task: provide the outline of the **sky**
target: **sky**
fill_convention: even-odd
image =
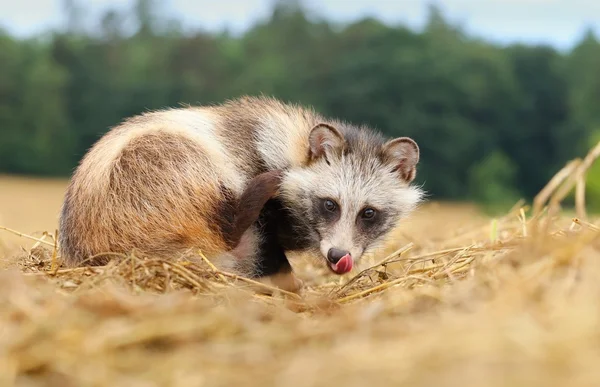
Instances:
[[[560,49],[567,49],[580,39],[586,28],[592,27],[600,37],[600,0],[434,0],[451,22],[460,24],[465,30],[476,36],[500,43],[522,42],[551,44]],[[256,21],[267,17],[271,8],[272,0],[164,0],[164,12],[182,20],[185,27],[208,30],[219,30],[227,27],[233,32],[242,32]],[[346,23],[367,16],[373,16],[389,24],[402,24],[419,30],[427,18],[427,0],[305,0],[304,4],[313,12],[335,22]],[[60,28],[65,21],[60,0],[0,0],[0,25],[14,35],[26,37],[53,28]],[[131,6],[131,0],[88,0],[83,2],[86,6],[86,16],[92,24],[109,7],[120,9]]]

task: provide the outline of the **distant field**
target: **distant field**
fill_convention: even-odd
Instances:
[[[53,232],[57,227],[61,201],[68,182],[64,179],[43,179],[0,175],[0,225],[26,233],[38,236],[44,231]],[[19,242],[26,242],[21,238],[15,237],[5,232],[0,231],[0,241],[13,247]]]
[[[385,249],[344,277],[331,276],[321,265],[299,259],[292,262],[306,286],[301,296],[275,294],[271,297],[252,292],[248,282],[223,272],[214,272],[199,256],[189,261],[142,260],[132,256],[120,265],[79,269],[52,268],[51,248],[28,249],[35,243],[0,231],[0,241],[23,246],[26,251],[0,251],[0,266],[14,270],[0,270],[0,386],[39,386],[274,386],[305,387],[348,386],[472,387],[537,386],[600,386],[600,249],[597,225],[589,223],[574,224],[566,213],[556,218],[522,218],[519,209],[493,221],[468,204],[428,203],[403,224]],[[4,177],[0,179],[0,225],[38,236],[42,230],[54,230],[66,181]],[[399,247],[407,248],[401,255],[390,255],[385,266],[374,264]]]

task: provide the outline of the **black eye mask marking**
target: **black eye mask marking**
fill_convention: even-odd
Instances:
[[[379,237],[385,230],[387,226],[388,215],[386,211],[370,206],[365,206],[356,214],[356,221],[357,231],[361,239],[370,240]]]
[[[319,223],[325,225],[330,225],[338,221],[341,215],[341,209],[338,203],[334,199],[330,198],[315,198],[313,201],[313,212],[315,216],[315,220]]]

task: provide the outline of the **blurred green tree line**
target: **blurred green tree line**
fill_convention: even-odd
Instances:
[[[313,105],[318,111],[359,124],[367,124],[391,136],[409,135],[420,143],[422,154],[418,179],[434,198],[473,199],[487,203],[513,203],[520,197],[531,198],[568,159],[585,154],[593,140],[600,138],[600,43],[590,30],[570,52],[562,53],[549,46],[514,45],[502,46],[471,37],[447,21],[438,8],[430,7],[429,20],[421,32],[367,18],[342,27],[307,13],[297,1],[276,1],[271,16],[237,37],[228,33],[184,32],[177,21],[163,18],[155,0],[137,0],[130,13],[108,11],[101,17],[99,32],[86,32],[79,24],[81,10],[76,0],[67,0],[67,29],[21,40],[0,31],[0,172],[23,174],[68,176],[87,149],[106,131],[126,117],[148,110],[187,104],[217,103],[242,94],[268,94],[284,100]],[[590,184],[589,189],[600,194],[599,184]],[[600,178],[600,169],[596,167],[592,173]],[[133,19],[136,29],[130,32]]]

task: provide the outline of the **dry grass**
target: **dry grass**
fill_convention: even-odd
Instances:
[[[215,269],[196,251],[194,260],[145,260],[132,255],[100,268],[62,269],[57,263],[51,235],[36,235],[18,259],[4,260],[10,268],[0,273],[0,385],[123,386],[193,385],[197,386],[266,385],[289,386],[388,386],[595,386],[600,384],[600,229],[593,219],[572,219],[557,208],[564,185],[583,187],[584,171],[577,169],[576,179],[556,179],[535,202],[535,212],[520,204],[503,217],[493,221],[465,207],[428,204],[399,230],[392,244],[353,273],[338,278],[301,256],[293,262],[307,287],[301,296],[277,293],[270,296],[255,293],[258,284]]]

